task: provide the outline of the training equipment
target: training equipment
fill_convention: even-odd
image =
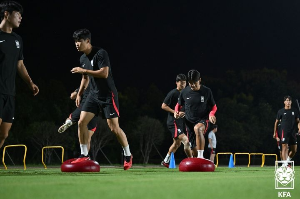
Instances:
[[[100,172],[100,166],[98,162],[92,160],[88,160],[77,163],[70,163],[75,160],[77,159],[75,158],[67,160],[61,165],[61,171],[64,172]]]
[[[23,162],[24,166],[24,170],[26,170],[26,166],[25,162],[27,151],[27,146],[22,144],[17,144],[19,145],[8,145],[4,147],[3,151],[2,162],[5,168],[6,171],[7,169],[7,168],[4,161],[5,154],[6,148],[11,147],[20,147],[20,146],[25,148],[24,153]]]
[[[169,165],[169,168],[173,169],[177,167],[176,166],[175,161],[174,154],[172,151],[171,154]]]
[[[61,146],[46,146],[42,148],[42,164],[43,164],[45,169],[47,169],[46,164],[44,162],[44,149],[53,148],[61,148],[62,152],[62,156],[61,160],[63,164],[64,150],[65,149]]]
[[[183,159],[179,165],[179,171],[188,172],[213,172],[215,169],[215,165],[209,160],[201,158],[185,158],[184,161]]]
[[[235,163],[234,162],[232,153],[230,156],[229,163],[228,167],[230,168],[234,168]]]

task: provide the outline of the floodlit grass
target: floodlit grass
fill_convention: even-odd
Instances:
[[[123,171],[120,167],[112,168],[101,168],[99,173],[62,173],[59,168],[54,168],[45,170],[29,168],[25,171],[21,169],[0,170],[0,194],[1,198],[6,199],[14,198],[27,199],[39,198],[44,199],[55,199],[59,198],[72,199],[94,199],[92,198],[103,199],[111,198],[120,199],[178,199],[223,199],[250,198],[257,199],[261,198],[265,199],[278,198],[278,191],[289,191],[293,198],[300,198],[300,167],[295,167],[295,190],[275,190],[274,167],[240,167],[232,168],[222,167],[216,168],[215,172],[180,172],[176,169],[140,167],[135,167],[127,171]]]

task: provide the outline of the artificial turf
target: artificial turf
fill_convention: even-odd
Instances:
[[[38,168],[27,168],[27,170],[17,169],[0,170],[0,195],[2,199],[18,198],[23,199],[31,199],[35,198],[48,199],[66,198],[75,199],[94,199],[92,198],[103,199],[113,198],[118,199],[165,199],[169,198],[175,199],[179,198],[184,199],[224,199],[228,198],[232,199],[239,198],[252,199],[257,199],[261,198],[265,199],[278,198],[278,192],[289,192],[292,198],[300,198],[300,166],[295,167],[295,185],[293,190],[281,190],[275,189],[274,167],[269,166],[267,167],[239,167],[233,168],[219,167],[213,172],[181,172],[177,169],[169,169],[161,167],[134,167],[127,171],[119,167],[101,167],[100,173],[71,173],[61,172],[59,168],[42,169]]]

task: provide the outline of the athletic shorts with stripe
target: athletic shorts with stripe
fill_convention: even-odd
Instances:
[[[211,129],[212,127],[212,123],[209,122],[209,120],[199,120],[199,121],[194,123],[190,122],[187,120],[185,120],[186,125],[188,133],[189,143],[190,141],[191,147],[192,149],[196,147],[196,136],[194,130],[194,126],[198,124],[199,123],[200,123],[204,124],[205,128],[204,134],[208,131],[213,130]]]
[[[15,97],[10,95],[0,94],[0,117],[2,120],[2,122],[11,123],[13,123],[15,110]]]
[[[297,139],[295,130],[292,130],[288,131],[282,128],[281,131],[281,137],[280,135],[281,144],[296,145],[297,145]]]
[[[107,119],[119,117],[119,108],[118,95],[119,94],[111,92],[111,97],[103,98],[99,98],[99,99],[92,94],[89,94],[82,108],[82,111],[93,113],[97,116],[101,113],[103,119]]]
[[[179,138],[177,137],[182,134],[186,134],[186,129],[184,121],[184,119],[174,119],[174,121],[172,123],[170,122],[167,123],[167,126],[172,135],[172,138],[177,139],[175,138]]]

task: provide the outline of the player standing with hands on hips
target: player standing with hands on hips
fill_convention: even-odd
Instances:
[[[34,96],[38,94],[39,90],[37,86],[33,83],[28,73],[23,61],[23,44],[22,39],[20,36],[13,32],[13,29],[19,27],[22,19],[22,14],[23,10],[22,6],[18,3],[13,1],[5,1],[0,3],[0,15],[1,19],[0,30],[0,149],[3,145],[5,140],[8,136],[10,130],[14,119],[15,105],[15,80],[17,72],[24,81],[28,86],[33,93]]]
[[[197,158],[204,158],[203,155],[205,144],[205,140],[204,135],[211,125],[216,123],[216,119],[215,114],[217,110],[217,107],[212,94],[211,89],[201,84],[200,73],[196,70],[190,70],[188,73],[188,80],[189,86],[182,90],[179,97],[178,102],[175,108],[174,117],[176,118],[180,118],[179,112],[184,105],[185,111],[185,118],[186,124],[188,131],[195,135],[196,139],[194,140],[190,140],[192,147],[192,149],[196,149],[198,151],[194,151],[194,157],[197,153]]]

